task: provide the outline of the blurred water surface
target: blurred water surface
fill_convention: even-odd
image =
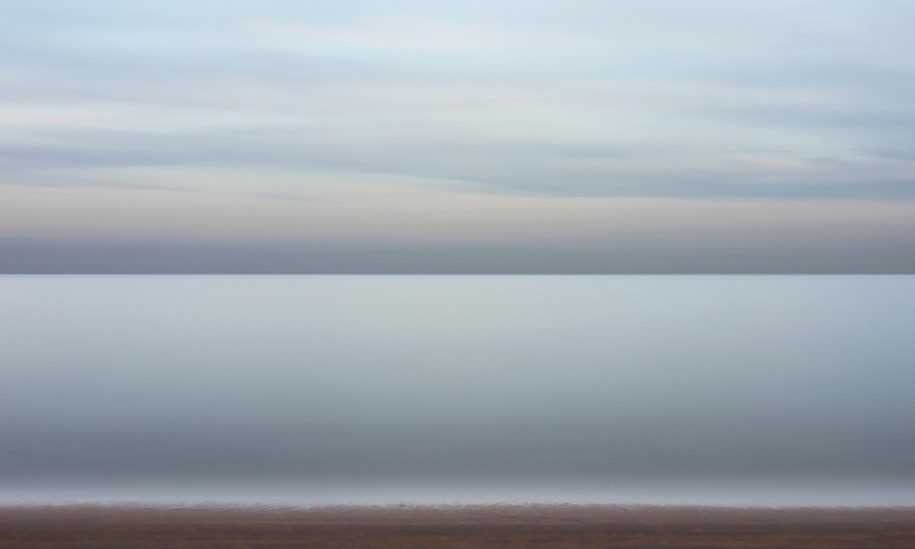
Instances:
[[[142,502],[323,503],[544,501],[887,505],[915,502],[915,276],[2,276],[0,288],[0,502],[133,501]]]

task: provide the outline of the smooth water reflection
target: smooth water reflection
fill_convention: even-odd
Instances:
[[[915,277],[725,276],[588,277],[306,276],[9,276],[0,278],[3,329],[0,338],[0,499],[51,498],[170,500],[245,499],[287,501],[489,500],[498,499],[649,501],[666,492],[679,501],[702,501],[717,493],[737,494],[748,501],[791,502],[801,485],[814,503],[915,503],[915,469],[915,367]]]

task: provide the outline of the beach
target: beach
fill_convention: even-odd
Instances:
[[[915,548],[915,508],[755,508],[568,505],[495,505],[489,506],[421,507],[408,506],[376,507],[261,508],[184,508],[113,506],[11,506],[0,509],[0,547],[46,549],[83,547],[114,548],[147,547],[200,548],[333,547],[396,548],[423,547],[615,547],[638,548],[671,547],[706,548],[849,548],[854,547]]]

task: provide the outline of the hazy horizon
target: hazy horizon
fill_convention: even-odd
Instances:
[[[847,245],[820,245],[814,254],[806,242],[764,243],[745,243],[741,249],[732,249],[725,243],[710,241],[678,245],[637,244],[585,247],[574,245],[559,247],[482,245],[478,246],[348,247],[310,247],[254,245],[240,246],[190,244],[183,242],[73,242],[45,239],[16,240],[0,238],[0,274],[376,274],[549,274],[565,275],[588,274],[831,274],[844,275],[867,274],[915,274],[915,240],[897,237],[873,243],[850,255]]]

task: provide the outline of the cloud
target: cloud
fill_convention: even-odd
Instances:
[[[333,25],[265,19],[236,22],[235,28],[256,35],[255,48],[283,52],[321,52],[346,55],[351,50],[362,52],[367,49],[428,52],[456,52],[462,54],[473,51],[486,50],[514,45],[515,41],[511,35],[498,27],[491,28],[484,25],[458,24],[432,19],[400,17]]]
[[[177,209],[180,195],[196,208],[202,196],[219,203],[231,196],[243,219],[257,219],[263,201],[328,201],[342,210],[393,195],[411,206],[399,209],[394,202],[378,202],[423,226],[420,203],[435,211],[446,196],[454,212],[481,196],[490,196],[510,217],[513,201],[538,197],[561,212],[567,199],[641,198],[680,201],[779,202],[841,201],[869,212],[874,202],[912,202],[915,167],[903,144],[913,137],[911,97],[915,54],[908,31],[915,9],[905,2],[731,2],[708,0],[698,2],[504,1],[449,4],[408,1],[339,3],[278,1],[166,2],[151,6],[96,0],[74,4],[40,1],[2,7],[0,44],[7,53],[0,81],[0,197],[11,201],[19,187],[88,190],[69,197],[76,204],[97,196],[88,189],[160,190]],[[334,234],[342,218],[330,215],[318,233]],[[473,234],[470,224],[452,230]]]

